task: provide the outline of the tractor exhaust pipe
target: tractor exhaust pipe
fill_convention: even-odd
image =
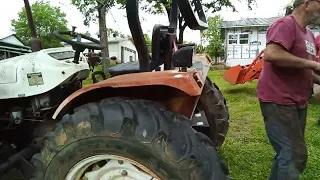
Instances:
[[[32,13],[29,2],[28,0],[24,0],[24,1],[26,12],[27,17],[29,26],[31,30],[31,48],[32,52],[40,51],[42,48],[40,39],[37,38],[37,35],[35,25],[33,20]]]

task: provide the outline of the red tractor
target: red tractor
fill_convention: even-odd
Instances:
[[[207,76],[209,68],[208,57],[196,55],[194,45],[176,44],[177,17],[180,13],[190,29],[203,30],[207,28],[207,22],[200,1],[172,0],[170,25],[156,25],[153,30],[152,43],[152,54],[150,59],[140,24],[138,10],[138,0],[126,0],[126,8],[129,25],[138,54],[139,60],[136,64],[119,64],[109,70],[113,77],[82,88],[82,82],[91,71],[81,53],[86,49],[100,50],[104,47],[99,41],[73,31],[56,31],[52,33],[59,39],[73,46],[74,53],[68,51],[56,53],[56,49],[38,50],[15,59],[7,59],[0,63],[4,71],[14,76],[4,80],[8,85],[0,84],[0,92],[10,97],[0,96],[1,141],[0,152],[1,157],[0,174],[1,179],[71,180],[125,179],[200,180],[226,180],[228,173],[228,168],[219,157],[217,151],[224,141],[229,127],[229,114],[225,99],[219,89]],[[81,38],[91,40],[93,44],[81,43]],[[69,35],[78,40],[73,41],[63,36]],[[14,88],[18,83],[20,88]],[[163,66],[163,71],[158,67]]]

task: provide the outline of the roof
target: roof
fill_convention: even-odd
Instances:
[[[16,50],[22,52],[31,52],[31,48],[30,47],[17,45],[5,42],[4,42],[0,40],[0,48],[3,49],[12,50]]]
[[[245,27],[262,26],[269,26],[279,18],[281,18],[281,16],[276,16],[278,17],[261,18],[246,18],[234,21],[222,21],[222,28],[226,28],[241,27]]]
[[[13,36],[18,40],[24,45],[24,46],[29,47],[27,46],[26,45],[16,34],[13,34],[9,35],[0,39],[0,41],[4,40],[12,36]]]

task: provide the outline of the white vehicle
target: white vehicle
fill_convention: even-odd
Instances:
[[[0,61],[0,100],[6,99],[30,97],[39,95],[43,98],[45,94],[56,88],[68,86],[69,84],[77,85],[89,75],[89,66],[85,57],[81,54],[78,64],[73,62],[75,53],[74,49],[68,48],[53,48],[49,49],[44,49],[40,51],[27,54],[7,59]],[[49,98],[42,103],[49,103],[50,105]]]
[[[84,38],[89,39],[96,44],[87,44],[80,41],[65,40],[61,34],[68,34],[77,37],[78,35],[72,31],[57,31],[53,34],[58,38],[66,41],[72,45],[71,47],[66,47],[45,49],[0,61],[0,119],[7,124],[4,129],[11,128],[25,120],[34,121],[43,121],[49,118],[60,103],[71,94],[82,87],[82,81],[86,79],[90,72],[89,65],[86,58],[82,53],[86,48],[95,49],[103,49],[99,41],[89,37],[80,35]]]

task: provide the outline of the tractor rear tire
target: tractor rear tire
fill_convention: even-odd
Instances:
[[[205,84],[201,95],[198,104],[199,108],[204,111],[210,127],[209,128],[209,135],[208,135],[212,141],[217,151],[220,147],[221,147],[225,140],[225,138],[229,129],[229,112],[227,104],[225,99],[222,93],[216,84],[214,83],[207,77],[205,81]]]
[[[183,116],[166,110],[162,105],[155,102],[144,100],[133,100],[125,98],[110,98],[87,104],[78,107],[74,110],[74,114],[66,114],[56,126],[55,130],[45,136],[44,146],[41,153],[34,155],[32,162],[36,169],[35,179],[40,180],[64,180],[74,166],[85,159],[89,159],[94,156],[101,155],[99,156],[107,155],[125,158],[135,162],[134,165],[139,164],[139,168],[146,167],[148,172],[152,172],[162,180],[223,180],[228,179],[226,173],[226,167],[220,159],[210,139],[203,134],[195,131],[191,126],[190,120]],[[102,170],[112,160],[106,160],[104,166],[100,164],[99,168]],[[92,170],[97,164],[89,168],[89,173],[96,173],[97,169]],[[122,176],[131,174],[118,170],[118,177],[120,171]],[[120,161],[112,161],[114,162],[120,166]]]

